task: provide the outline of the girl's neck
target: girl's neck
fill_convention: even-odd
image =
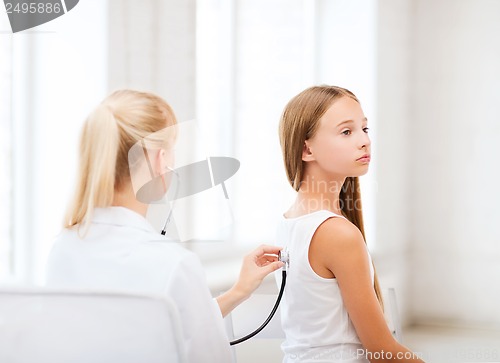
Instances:
[[[345,179],[336,179],[316,178],[313,176],[306,175],[298,191],[295,203],[292,206],[289,211],[286,212],[286,216],[291,218],[311,213],[320,210],[327,210],[340,215],[342,214],[339,195]]]

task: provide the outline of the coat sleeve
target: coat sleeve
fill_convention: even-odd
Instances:
[[[224,325],[222,315],[215,299],[213,299],[209,290],[204,272],[198,257],[191,253],[186,253],[176,266],[166,287],[166,294],[172,298],[176,304],[180,313],[184,338],[187,348],[188,363],[228,363],[232,362],[229,342]]]

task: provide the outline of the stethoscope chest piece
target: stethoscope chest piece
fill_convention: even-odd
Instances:
[[[283,262],[285,264],[282,268],[286,271],[289,267],[290,263],[290,259],[289,252],[287,248],[284,248],[279,252],[278,257],[279,261]]]

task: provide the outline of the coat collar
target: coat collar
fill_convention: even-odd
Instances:
[[[135,228],[149,232],[157,233],[151,224],[147,221],[145,217],[125,207],[113,206],[112,207],[102,208],[95,208],[92,219],[92,223],[99,224],[104,224],[118,226],[125,226],[131,228]]]

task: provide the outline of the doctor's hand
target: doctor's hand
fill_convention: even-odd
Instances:
[[[239,279],[233,287],[236,290],[247,298],[256,290],[267,275],[281,268],[284,264],[278,260],[278,254],[281,248],[267,245],[262,245],[245,256],[240,272]]]
[[[238,305],[249,297],[258,287],[266,276],[282,267],[285,263],[278,261],[278,254],[281,248],[267,245],[261,245],[244,257],[238,280],[229,291],[218,297],[217,301],[221,310],[222,315],[225,316],[230,312]]]

